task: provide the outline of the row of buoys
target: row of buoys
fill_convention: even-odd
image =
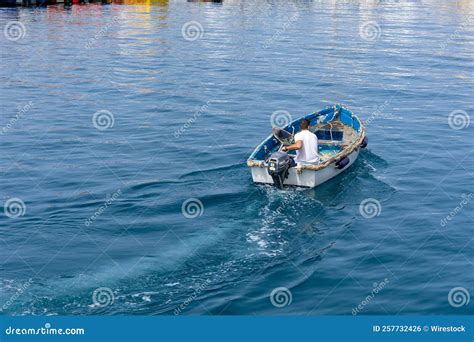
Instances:
[[[64,3],[65,6],[77,5],[91,3],[95,3],[110,4],[113,0],[21,0],[21,3],[16,0],[0,0],[0,7],[13,7],[20,6],[29,7],[34,6],[39,7],[43,6],[59,4]]]
[[[111,0],[100,0],[96,1],[86,0],[64,0],[64,5],[67,6],[79,4],[95,3],[110,4],[111,2]]]

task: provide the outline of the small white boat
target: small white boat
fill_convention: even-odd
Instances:
[[[254,183],[273,184],[280,188],[286,185],[313,188],[341,173],[352,165],[358,157],[361,148],[366,148],[368,141],[366,135],[365,128],[359,118],[347,108],[341,105],[333,105],[318,112],[312,113],[295,120],[280,129],[274,129],[272,134],[257,146],[247,161],[247,165],[250,167]],[[280,151],[283,144],[293,143],[293,137],[300,129],[300,122],[303,118],[310,121],[309,130],[317,135],[318,139],[319,162],[315,164],[299,164],[292,168],[290,158],[294,152],[290,150],[290,154]]]

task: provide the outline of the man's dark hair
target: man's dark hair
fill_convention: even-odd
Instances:
[[[308,129],[309,125],[310,125],[310,121],[306,119],[302,119],[300,123],[300,127],[302,130],[307,129]]]

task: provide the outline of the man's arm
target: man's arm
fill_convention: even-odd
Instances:
[[[301,149],[303,146],[303,141],[301,140],[299,140],[295,142],[296,143],[288,146],[284,146],[282,150],[284,151],[297,150]]]

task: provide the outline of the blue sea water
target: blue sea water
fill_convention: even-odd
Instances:
[[[0,199],[4,210],[0,214],[0,307],[4,314],[20,315],[93,314],[240,314],[244,315],[399,314],[474,314],[473,300],[467,300],[474,292],[473,210],[474,116],[474,3],[467,1],[225,1],[217,4],[178,1],[120,5],[49,6],[42,8],[0,9],[1,92],[0,141]],[[346,103],[366,124],[370,145],[346,172],[315,189],[281,191],[253,184],[245,161],[253,149],[270,131],[273,112],[288,111],[293,119],[333,103]]]

